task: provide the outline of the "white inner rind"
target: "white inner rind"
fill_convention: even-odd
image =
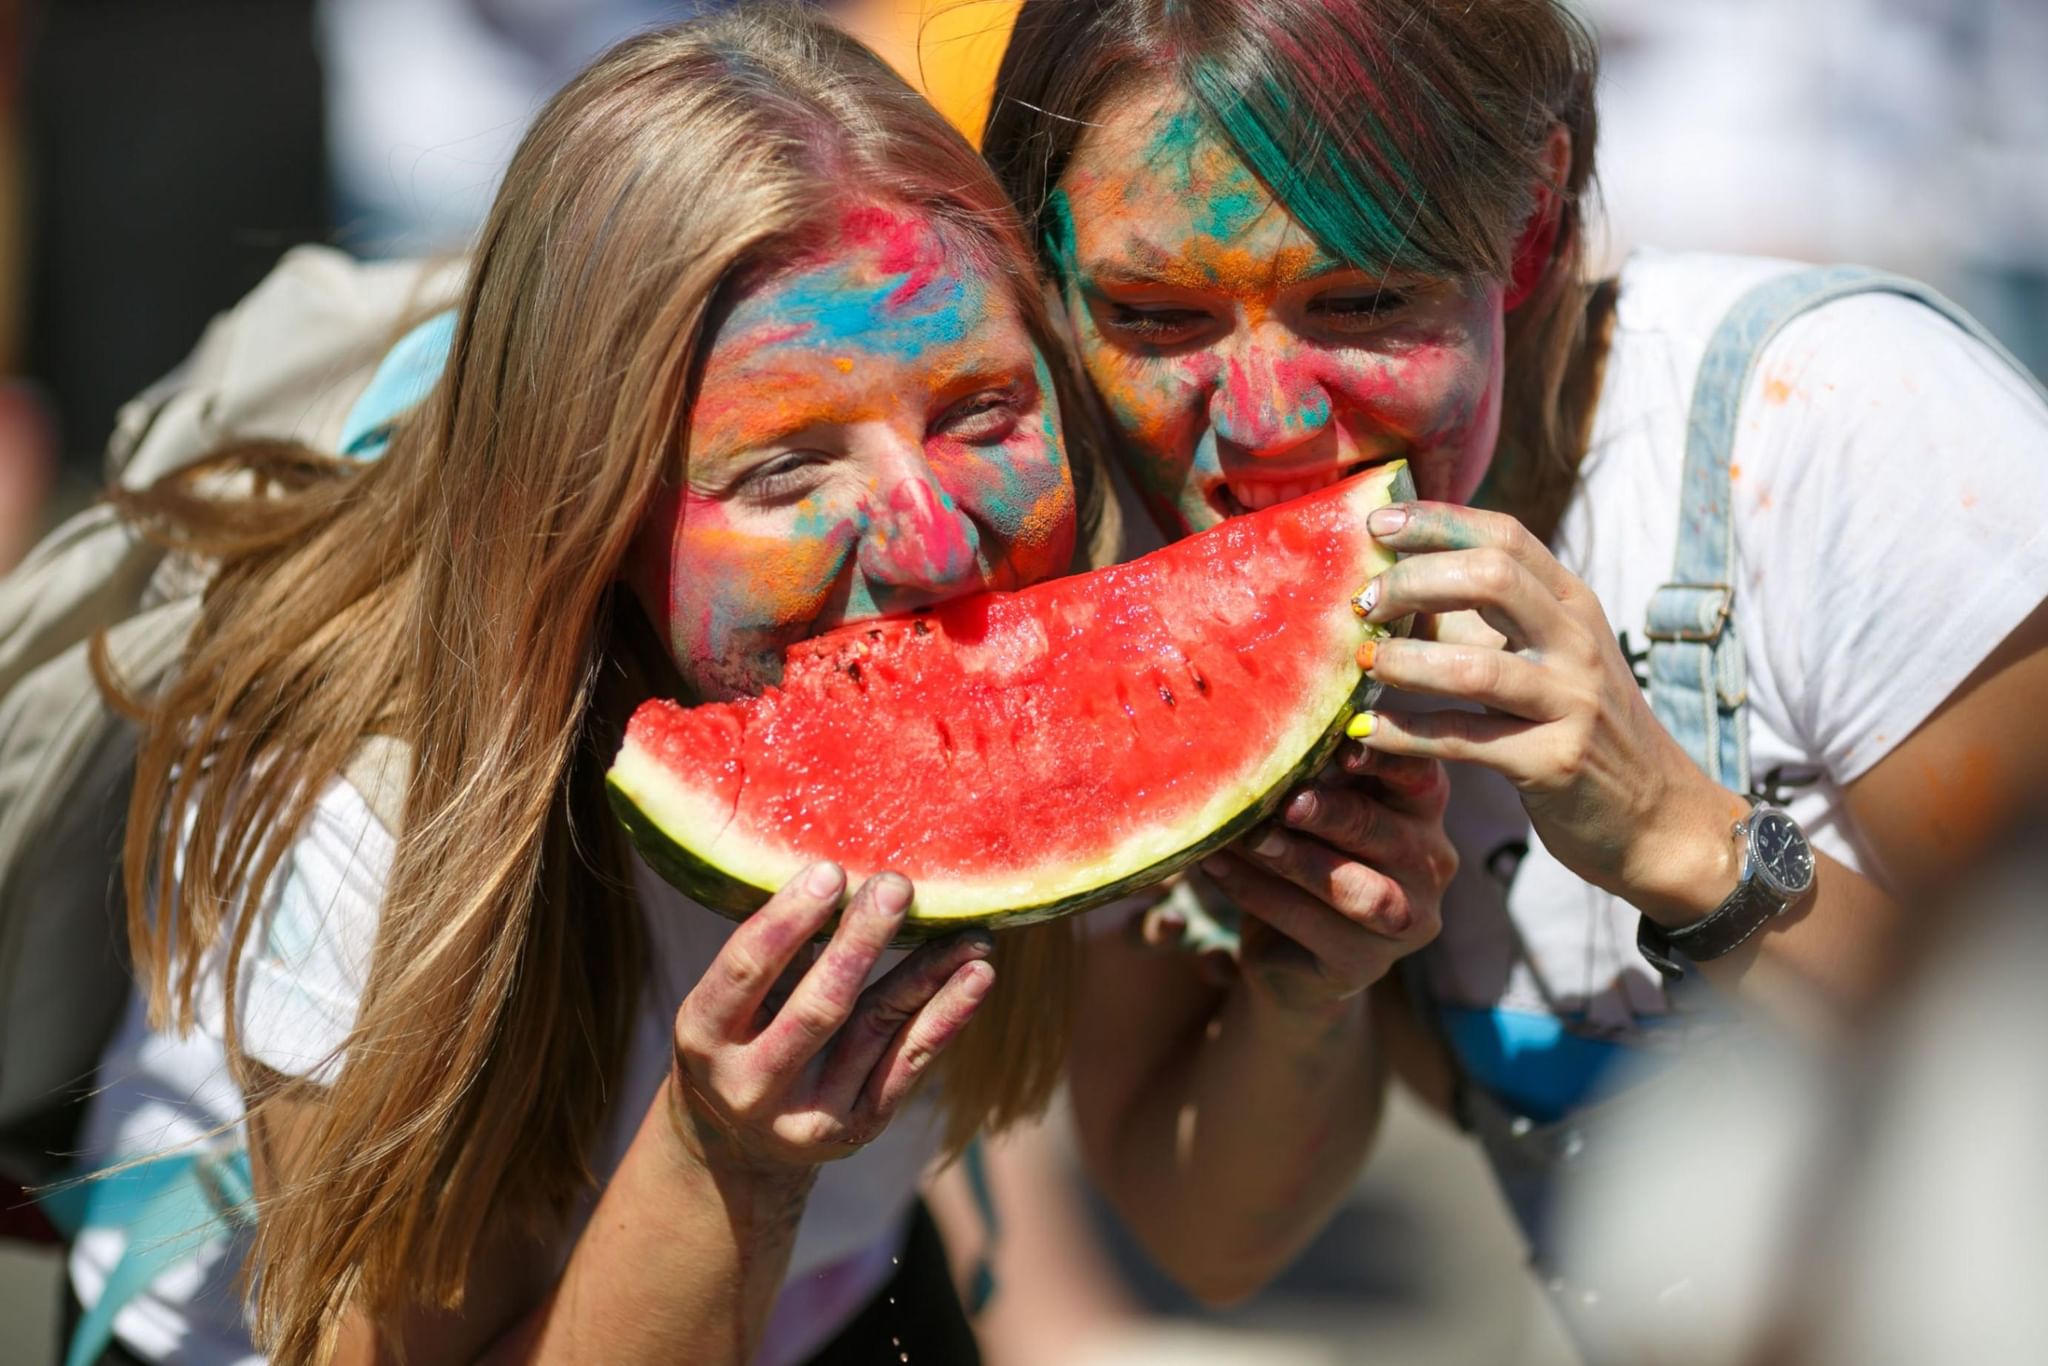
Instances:
[[[1352,655],[1369,630],[1342,596],[1328,613],[1331,667],[1325,679],[1297,702],[1291,720],[1256,763],[1223,781],[1199,810],[1165,825],[1149,824],[1128,833],[1100,858],[999,872],[970,880],[937,876],[915,880],[915,914],[923,921],[970,919],[1066,900],[1122,880],[1180,852],[1227,823],[1286,778],[1319,739],[1356,687],[1359,676]],[[734,879],[771,891],[781,887],[811,863],[810,858],[739,836],[731,827],[731,811],[722,799],[678,781],[659,760],[629,738],[612,768],[610,779],[673,843]],[[1393,466],[1385,479],[1369,479],[1347,496],[1361,515],[1387,502]],[[1358,588],[1393,563],[1394,556],[1369,539],[1359,566]],[[881,869],[846,868],[851,886]],[[706,844],[690,836],[708,831],[719,832]]]

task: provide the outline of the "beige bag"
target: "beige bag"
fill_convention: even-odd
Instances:
[[[133,728],[105,704],[86,665],[89,640],[104,628],[115,673],[132,687],[153,686],[177,660],[195,617],[207,569],[143,541],[105,505],[96,505],[61,526],[0,582],[0,1172],[24,1181],[48,1175],[48,1152],[61,1145],[103,1046],[125,1003],[128,984],[118,864],[136,739]],[[193,354],[176,370],[123,408],[108,453],[108,478],[138,489],[235,439],[287,439],[333,451],[346,416],[385,353],[410,324],[449,305],[459,285],[458,267],[407,262],[363,264],[327,247],[293,249],[248,297],[209,326]]]

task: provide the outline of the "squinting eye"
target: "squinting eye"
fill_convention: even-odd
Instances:
[[[935,425],[934,432],[972,444],[992,444],[1007,438],[1016,427],[1019,417],[1018,396],[1006,390],[988,390],[974,395],[953,406]]]
[[[1391,289],[1383,289],[1375,291],[1324,295],[1310,302],[1308,312],[1325,326],[1340,331],[1360,331],[1393,320],[1407,307],[1409,300],[1405,294]]]
[[[741,487],[750,496],[766,501],[808,491],[815,481],[817,468],[827,459],[821,452],[797,451],[783,454],[751,470],[741,481]]]
[[[1203,331],[1211,322],[1210,314],[1200,309],[1165,306],[1141,306],[1105,300],[1106,306],[1099,318],[1105,328],[1124,337],[1154,345],[1169,345],[1192,339]]]

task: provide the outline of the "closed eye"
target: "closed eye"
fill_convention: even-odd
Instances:
[[[1016,391],[1007,388],[980,391],[951,406],[932,427],[933,433],[971,444],[994,444],[1007,438],[1017,427],[1024,401]]]
[[[1348,290],[1319,295],[1308,304],[1308,313],[1322,326],[1333,331],[1346,332],[1365,331],[1397,319],[1408,307],[1411,299],[1401,291],[1389,288],[1368,290]]]
[[[1201,309],[1170,305],[1145,305],[1102,299],[1096,311],[1098,325],[1107,333],[1128,340],[1155,346],[1170,346],[1190,341],[1203,334],[1214,323],[1211,314]]]
[[[811,450],[799,450],[782,453],[749,470],[738,482],[738,488],[751,498],[765,502],[779,501],[809,492],[816,484],[823,467],[831,458],[825,453]]]

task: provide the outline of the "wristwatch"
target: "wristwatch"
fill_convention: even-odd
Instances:
[[[1799,825],[1785,810],[1753,798],[1750,812],[1733,826],[1733,835],[1744,844],[1743,865],[1738,885],[1716,909],[1703,918],[1676,930],[1661,927],[1645,916],[1639,919],[1637,945],[1644,958],[1669,982],[1685,975],[1674,954],[1698,964],[1731,952],[1806,893],[1814,882],[1815,866],[1812,849]]]

